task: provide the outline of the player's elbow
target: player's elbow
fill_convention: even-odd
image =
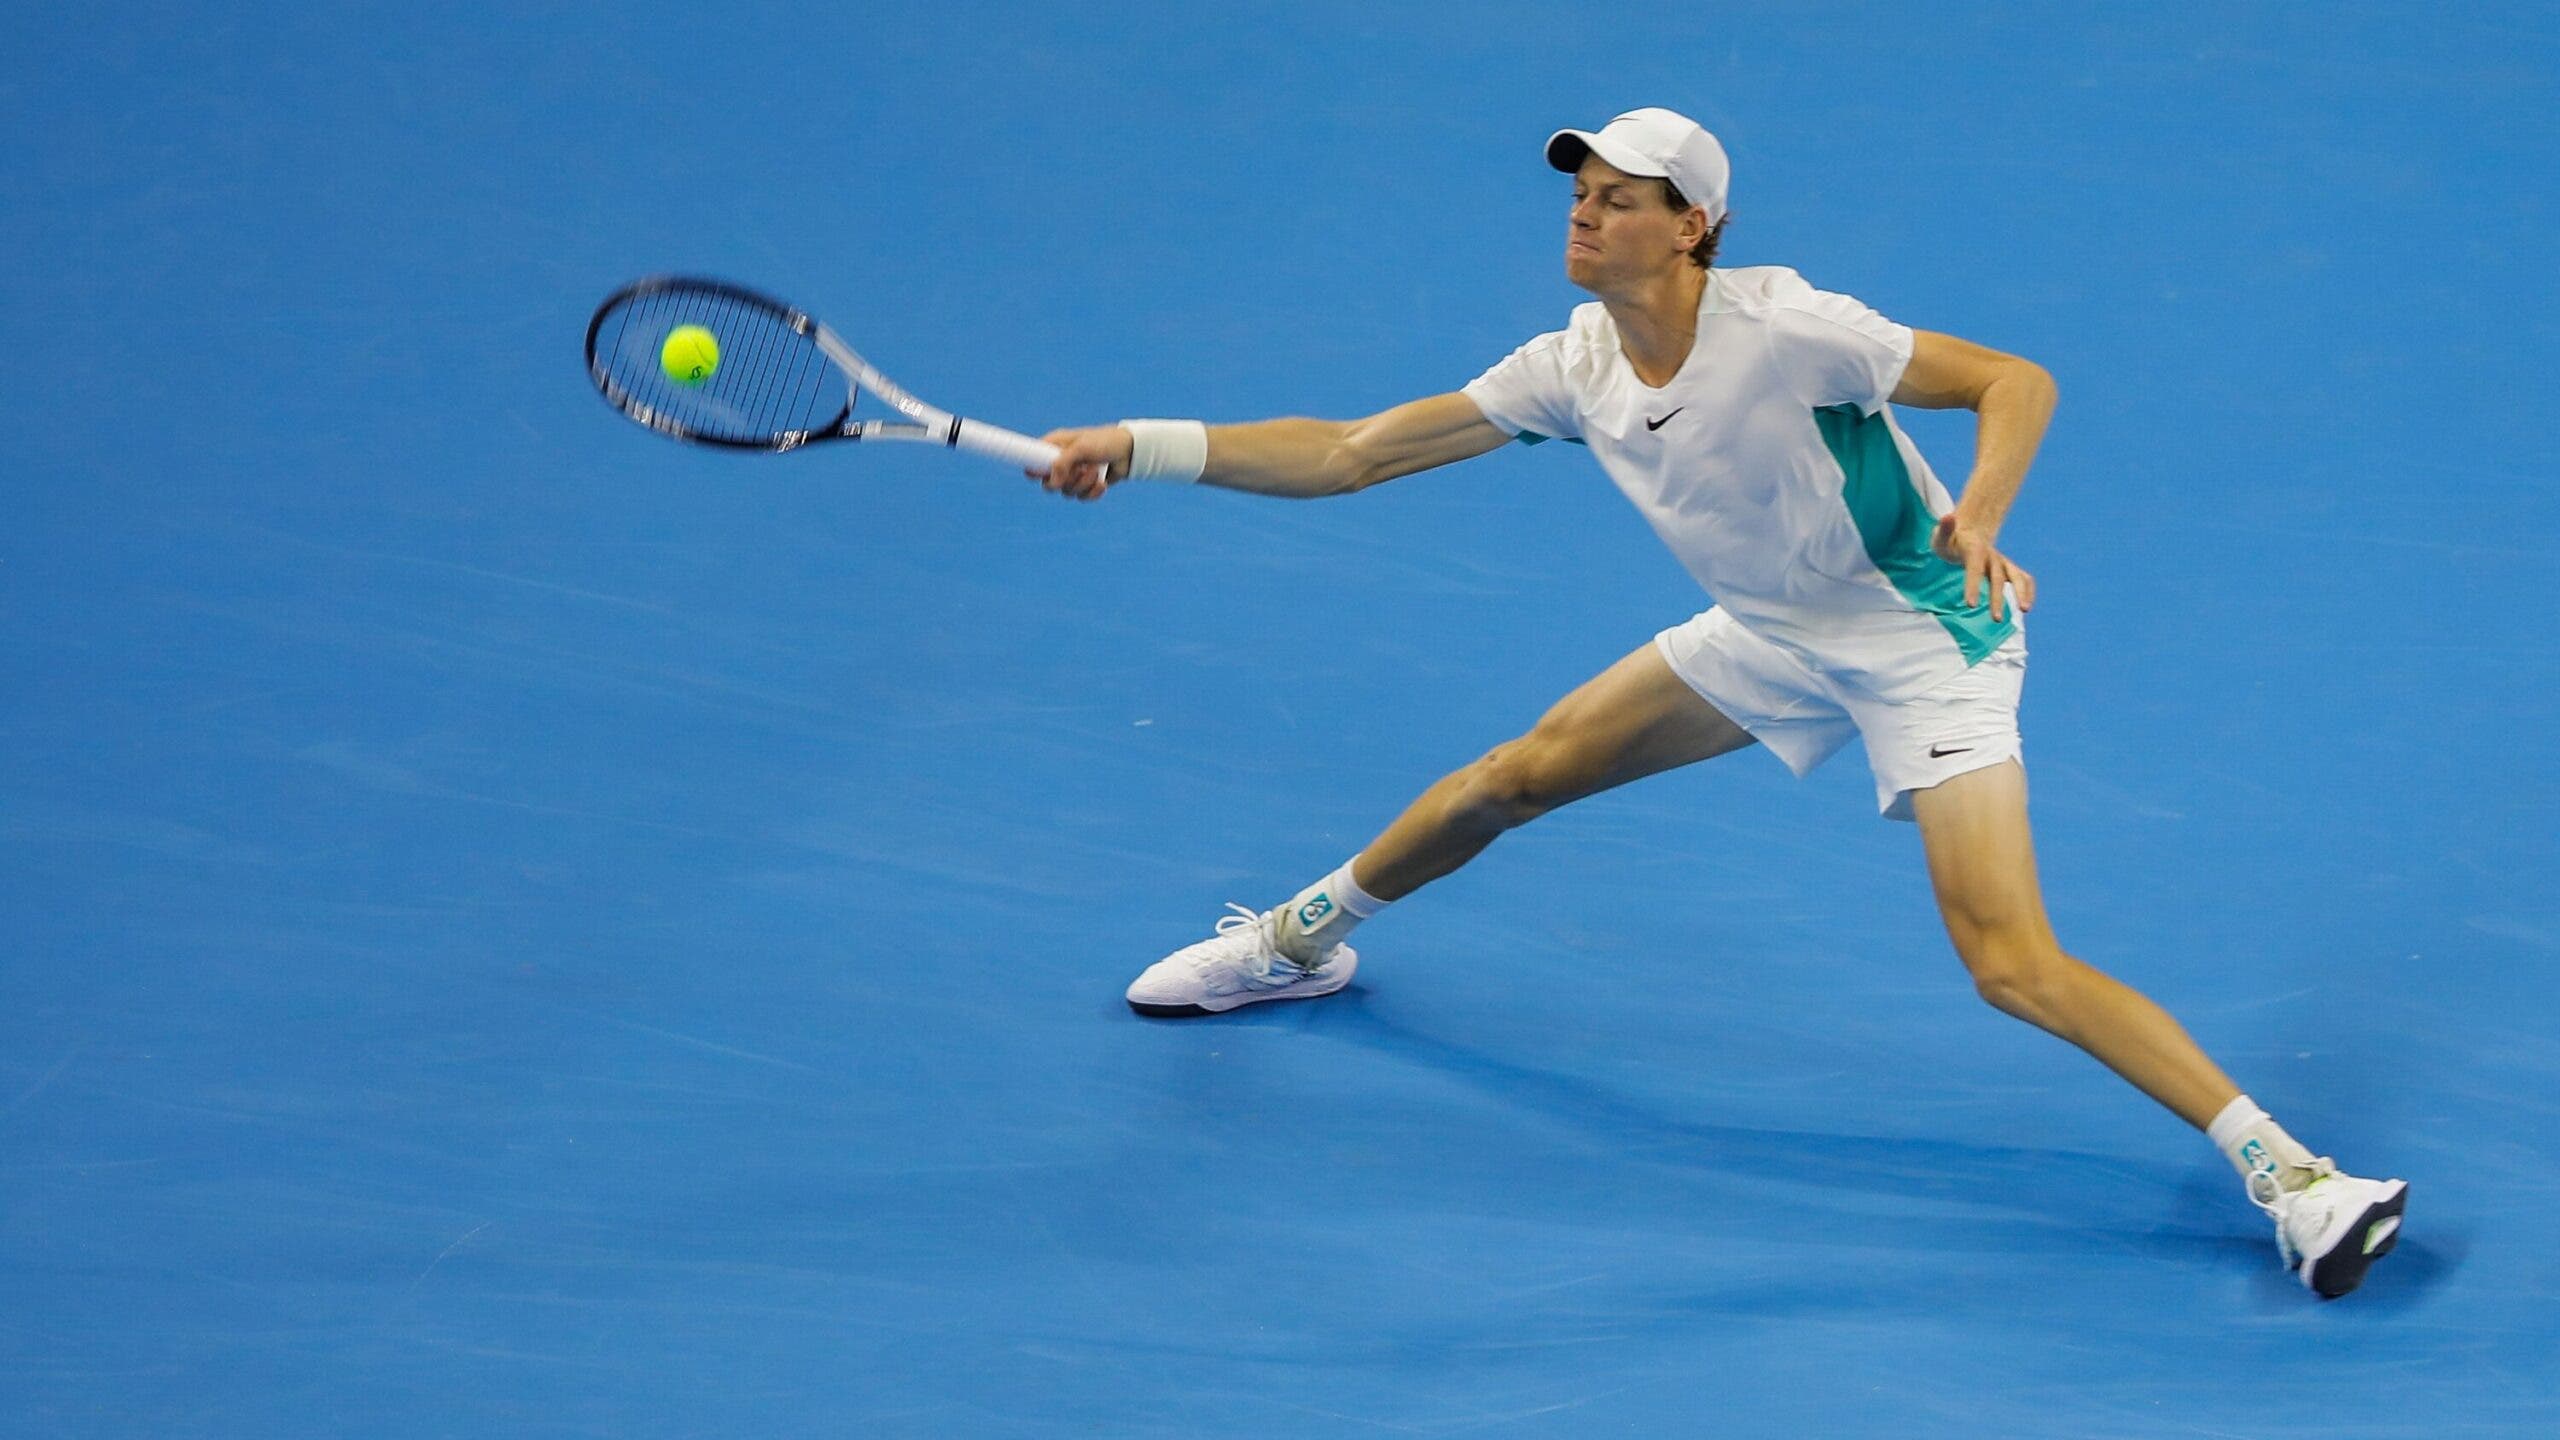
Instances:
[[[1337,494],[1349,494],[1364,490],[1383,483],[1395,477],[1395,473],[1383,464],[1371,459],[1359,465],[1346,475]]]
[[[2058,385],[2051,373],[2037,362],[2011,356],[2000,381],[2023,398],[2030,400],[2049,413],[2058,401]]]
[[[1364,490],[1392,478],[1392,473],[1383,458],[1362,444],[1356,436],[1345,433],[1330,447],[1322,468],[1323,487],[1318,493],[1325,496],[1345,495]]]

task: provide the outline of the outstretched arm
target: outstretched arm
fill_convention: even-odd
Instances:
[[[1965,604],[1974,604],[1978,586],[1987,585],[1994,619],[2004,617],[2003,586],[2014,582],[2020,609],[2034,608],[2034,578],[1995,549],[1997,533],[2022,484],[2054,409],[2058,391],[2049,373],[2036,363],[1944,334],[1914,330],[1913,354],[1891,402],[1918,408],[1971,408],[1978,416],[1975,464],[1954,511],[1940,520],[1932,544],[1939,556],[1966,569]]]
[[[1208,427],[1208,456],[1201,482],[1252,492],[1298,499],[1350,493],[1385,481],[1487,453],[1513,437],[1489,421],[1464,393],[1451,392],[1414,401],[1357,421],[1334,421],[1294,418]],[[1044,439],[1061,449],[1060,459],[1046,475],[1028,472],[1048,489],[1074,499],[1094,500],[1128,476],[1133,437],[1123,425],[1051,431]]]

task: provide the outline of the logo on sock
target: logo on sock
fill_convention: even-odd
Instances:
[[[1302,930],[1313,930],[1336,909],[1328,894],[1320,893],[1311,897],[1299,906],[1295,917]]]
[[[2240,1147],[2240,1155],[2254,1173],[2273,1175],[2277,1168],[2263,1144],[2257,1138],[2249,1138]]]

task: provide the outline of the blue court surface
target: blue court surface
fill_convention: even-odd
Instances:
[[[12,7],[0,24],[7,459],[0,494],[0,1433],[9,1436],[2482,1436],[2560,1434],[2560,617],[2548,573],[2560,493],[2550,407],[2560,25],[2551,6],[1297,5]],[[1758,748],[1561,810],[1362,929],[1361,981],[1334,999],[1185,1024],[1130,1016],[1124,985],[1238,901],[1268,907],[1341,862],[1424,787],[1704,600],[1580,450],[1526,447],[1324,504],[1145,486],[1077,507],[989,464],[916,446],[749,458],[667,444],[597,402],[577,353],[589,309],[621,281],[662,269],[727,275],[802,303],[926,398],[1032,432],[1130,415],[1351,416],[1457,386],[1573,306],[1545,134],[1649,103],[1698,115],[1735,156],[1730,265],[1786,263],[1897,318],[2042,360],[2064,402],[2001,543],[2040,577],[2025,725],[2045,884],[2065,944],[2160,999],[2291,1130],[2353,1171],[2412,1180],[2406,1239],[2347,1300],[2309,1297],[2212,1147],[2079,1053],[1980,1004],[1939,929],[1913,828],[1878,820],[1859,751],[1800,783]],[[1951,485],[1966,472],[1970,416],[1910,418]]]

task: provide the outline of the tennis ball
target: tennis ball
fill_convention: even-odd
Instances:
[[[661,351],[661,366],[671,381],[688,386],[699,386],[709,379],[719,363],[719,345],[713,333],[705,327],[687,324],[677,327],[668,334]]]

